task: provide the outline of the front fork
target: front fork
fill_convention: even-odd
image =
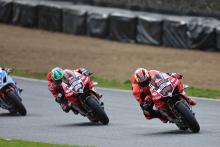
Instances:
[[[159,108],[158,109],[162,115],[166,117],[170,122],[174,122],[175,117],[172,112],[172,108],[170,104],[166,104],[168,105],[165,105]]]
[[[104,110],[104,104],[105,103],[101,102],[100,98],[97,97],[97,92],[93,89],[89,91],[87,96],[85,96],[86,98],[82,100],[78,100],[81,102],[79,102],[82,106],[81,107],[85,110],[80,110],[78,111],[82,114],[80,115],[87,116],[92,116],[90,115],[94,112],[87,106],[86,101],[89,95],[90,96],[94,96],[95,97],[97,102],[99,103],[103,110]],[[81,109],[77,106],[75,106],[79,108],[77,109]]]
[[[188,103],[184,95],[180,95],[180,97],[178,97],[175,101],[171,101],[167,102],[167,104],[159,108],[158,109],[162,115],[166,116],[169,121],[172,122],[176,123],[177,120],[178,122],[182,119],[180,115],[176,110],[175,108],[175,104],[179,102],[183,102],[191,111],[194,114],[191,108],[192,108]]]
[[[188,107],[188,108],[194,116],[195,114],[192,110],[192,106],[188,104],[187,100],[183,99],[185,98],[181,99],[180,97],[180,100],[176,102],[173,106],[173,107],[172,111],[176,118],[174,121],[177,125],[184,126],[185,126],[184,119],[180,113],[175,109],[175,105],[178,103],[182,103],[181,102],[187,107]]]

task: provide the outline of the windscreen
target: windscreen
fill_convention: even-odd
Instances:
[[[158,74],[156,75],[155,75],[151,81],[150,85],[159,93],[164,96],[172,96],[173,88],[172,84],[171,83],[168,78],[168,76],[162,74]]]

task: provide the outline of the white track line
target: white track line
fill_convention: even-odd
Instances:
[[[48,83],[46,80],[41,80],[29,78],[21,77],[17,76],[13,76],[15,79],[24,80],[35,82]],[[131,90],[121,90],[117,89],[107,88],[97,87],[97,89],[106,90],[106,91],[119,92],[131,93]],[[201,97],[193,97],[193,98],[202,100],[213,101],[220,101],[220,99],[216,99]]]

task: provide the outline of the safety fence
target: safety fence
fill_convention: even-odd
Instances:
[[[105,38],[125,42],[134,42],[144,44],[156,45],[170,47],[180,48],[197,49],[213,51],[220,51],[220,20],[208,17],[182,16],[169,15],[145,12],[125,10],[121,9],[101,7],[85,5],[74,5],[70,2],[56,1],[32,0],[0,0],[0,22],[18,25],[26,27],[37,28],[50,31],[64,32],[65,33],[79,35],[86,35],[96,37]]]

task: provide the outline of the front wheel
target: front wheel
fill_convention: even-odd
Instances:
[[[91,108],[94,113],[95,116],[102,124],[107,125],[109,123],[109,119],[104,110],[102,109],[97,100],[94,100],[96,99],[92,96],[90,96],[86,99],[88,100],[86,101],[88,106]]]
[[[197,133],[200,131],[200,127],[195,117],[189,108],[190,107],[185,106],[187,105],[185,104],[181,101],[177,103],[176,102],[175,107],[180,114],[182,115],[183,119],[183,120],[188,126],[192,132]]]
[[[91,121],[90,122],[94,123],[98,123],[100,121],[98,119],[94,118],[91,116],[90,116],[87,118]]]
[[[184,130],[184,131],[188,129],[188,127],[186,126],[178,126],[177,124],[177,126],[180,130]]]
[[[9,98],[11,103],[15,109],[16,110],[21,114],[19,115],[25,116],[26,114],[26,110],[24,106],[21,102],[19,97],[12,91],[11,91],[7,93],[7,97]]]

